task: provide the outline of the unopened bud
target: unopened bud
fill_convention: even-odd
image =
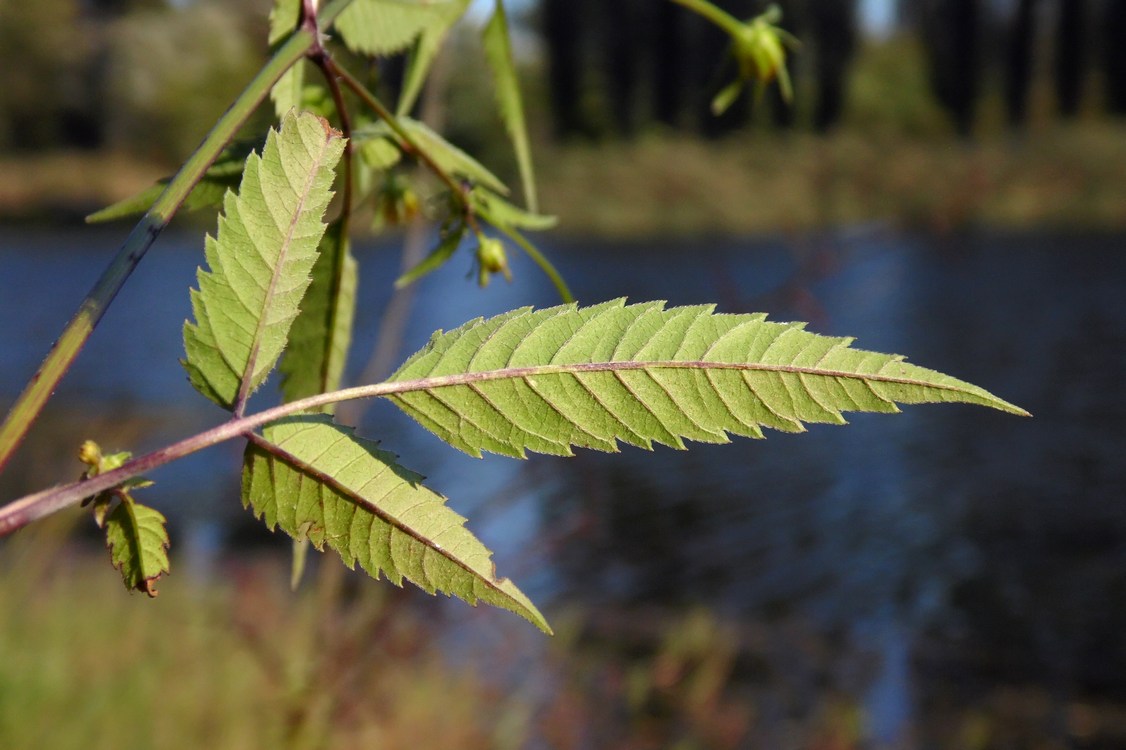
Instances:
[[[79,460],[92,468],[97,468],[101,460],[101,453],[100,448],[96,442],[92,440],[87,440],[82,443],[79,452]]]
[[[476,259],[479,267],[478,276],[478,282],[481,287],[487,286],[491,276],[497,273],[501,273],[507,281],[511,281],[511,273],[508,266],[506,253],[503,244],[499,239],[478,235],[478,246],[476,252]]]

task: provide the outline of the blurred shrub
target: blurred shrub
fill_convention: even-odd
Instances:
[[[872,41],[862,46],[853,66],[845,115],[845,123],[863,133],[914,137],[946,136],[952,132],[950,120],[935,98],[928,77],[927,63],[921,42],[915,36],[899,36],[880,42]]]
[[[231,12],[220,4],[197,3],[186,9],[167,9],[137,13],[119,21],[111,34],[106,75],[107,133],[110,143],[152,158],[178,160],[184,157],[198,144],[212,124],[258,70],[265,50],[261,40],[250,40],[239,23],[232,23]]]
[[[92,50],[89,38],[79,23],[79,0],[0,0],[0,68],[3,72],[3,83],[0,87],[0,149],[25,149],[41,147],[59,141],[67,112],[81,109],[86,95],[82,82],[83,70]]]

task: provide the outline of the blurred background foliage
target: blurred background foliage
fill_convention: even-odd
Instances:
[[[1082,208],[1083,194],[1070,191],[1062,201],[1077,209],[1058,210],[1059,193],[1049,189],[1059,171],[1079,171],[1078,182],[1095,182],[1098,194],[1122,195],[1124,177],[1083,171],[1116,157],[1126,105],[1126,48],[1113,40],[1126,37],[1126,5],[1107,0],[785,0],[783,25],[804,41],[790,63],[798,94],[790,108],[772,90],[760,101],[747,95],[721,117],[710,116],[707,105],[725,79],[723,33],[678,5],[652,0],[512,2],[517,47],[548,207],[576,226],[599,232],[757,230],[888,217],[943,225],[971,221],[1122,226],[1119,210]],[[41,215],[62,207],[74,215],[177,166],[265,58],[266,1],[0,0],[0,174],[8,185],[0,194],[0,215]],[[511,157],[494,110],[475,29],[466,22],[451,41],[441,87],[448,133],[454,141],[511,176]],[[773,203],[759,217],[725,218],[691,213],[669,222],[667,205],[684,181],[703,194],[725,193],[739,206],[756,198]],[[608,211],[586,187],[593,182],[616,188],[621,180],[608,172],[610,151],[620,156],[635,182],[656,184],[659,194],[647,213]],[[848,192],[902,195],[904,181],[916,185],[902,205],[826,212],[815,207],[826,181],[844,181]],[[950,207],[942,175],[952,169],[991,190],[1005,209]],[[745,163],[754,151],[777,153],[777,164],[738,181],[725,178],[732,157]],[[126,178],[81,189],[73,184],[111,156]],[[390,97],[403,71],[402,59],[390,59],[374,72]],[[719,2],[738,17],[750,17],[765,7],[754,0]],[[832,169],[807,168],[812,135]],[[855,158],[857,140],[879,145],[876,161]],[[76,169],[51,169],[50,154],[67,153]],[[880,169],[914,164],[915,171],[889,180]]]

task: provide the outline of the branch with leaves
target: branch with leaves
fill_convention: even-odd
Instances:
[[[242,115],[229,115],[173,181],[95,214],[99,221],[145,211],[138,229],[151,240],[177,207],[221,206],[217,232],[204,240],[204,265],[190,294],[193,319],[183,326],[184,368],[196,391],[231,414],[227,422],[144,456],[106,455],[92,442],[79,455],[88,468],[82,480],[36,493],[0,507],[0,537],[67,506],[89,503],[127,587],[155,595],[155,583],[168,569],[166,519],[134,497],[153,469],[220,442],[243,439],[242,501],[257,517],[303,544],[334,550],[348,567],[358,564],[373,576],[508,609],[550,633],[546,619],[512,581],[496,575],[489,551],[421,477],[331,415],[336,402],[384,397],[451,446],[478,457],[485,451],[521,459],[530,451],[568,457],[576,447],[616,452],[620,443],[651,449],[654,442],[683,450],[686,441],[725,443],[732,435],[761,438],[765,428],[798,433],[808,423],[843,424],[845,411],[897,412],[900,404],[958,401],[1025,415],[1024,410],[964,381],[909,363],[901,357],[854,349],[851,339],[810,334],[801,324],[769,322],[764,315],[724,315],[709,305],[669,308],[660,302],[575,305],[560,275],[522,233],[555,223],[538,213],[526,130],[503,3],[483,31],[487,59],[496,79],[499,111],[516,151],[526,208],[507,201],[508,186],[477,161],[407,114],[441,42],[468,5],[462,0],[431,4],[376,0],[331,3],[314,18],[309,3],[279,0],[270,21],[275,58],[245,96],[259,102],[269,88],[281,122],[258,143],[223,146]],[[546,310],[520,309],[436,334],[383,383],[340,388],[350,344],[357,275],[347,232],[356,204],[373,198],[363,187],[388,176],[404,156],[413,158],[445,187],[443,229],[432,254],[394,283],[403,287],[451,260],[467,234],[474,234],[482,287],[494,273],[509,274],[503,246],[487,227],[509,238],[549,274],[566,304]],[[392,112],[334,60],[320,30],[329,19],[352,52],[377,56],[406,49],[411,55],[402,99]],[[248,400],[279,369],[282,404],[248,415]],[[5,436],[25,433],[40,395],[16,402]],[[68,363],[77,351],[48,358],[53,373]],[[343,196],[339,216],[325,220],[334,192]],[[365,109],[349,113],[343,89],[350,91]],[[0,442],[0,460],[10,454],[19,437]],[[322,81],[307,76],[305,57],[323,72]],[[759,66],[753,74],[766,81],[779,71]]]

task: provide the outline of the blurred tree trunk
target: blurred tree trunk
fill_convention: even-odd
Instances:
[[[964,137],[971,137],[974,125],[976,104],[980,92],[982,12],[979,0],[931,0],[924,15],[924,37],[930,58],[932,82],[938,100],[950,113],[957,132]]]
[[[609,105],[616,130],[620,136],[628,138],[633,136],[637,130],[636,111],[636,101],[639,83],[638,62],[645,45],[645,37],[642,11],[636,0],[614,0],[605,4],[604,45],[606,52],[606,74]]]
[[[1007,114],[1010,125],[1014,127],[1023,127],[1027,120],[1028,100],[1031,87],[1033,54],[1036,32],[1036,11],[1039,0],[1019,0],[1011,25],[1006,57],[1004,94]]]
[[[917,0],[896,0],[896,25],[901,28],[918,28],[921,23],[921,3]]]
[[[543,18],[542,25],[548,56],[548,76],[549,92],[555,135],[562,138],[588,132],[583,114],[581,97],[583,30],[585,25],[582,21],[585,15],[577,0],[543,0],[542,7]]]
[[[1122,0],[1106,0],[1103,21],[1103,62],[1106,90],[1107,108],[1112,113],[1126,116],[1126,3]]]
[[[654,30],[652,52],[653,88],[653,116],[656,121],[671,127],[677,127],[680,123],[684,105],[685,73],[683,63],[685,48],[684,30],[687,10],[666,0],[662,0],[656,4],[654,16]]]
[[[810,5],[810,38],[816,48],[816,66],[817,98],[813,118],[813,124],[816,131],[824,133],[839,121],[844,109],[848,68],[856,48],[857,30],[856,7],[855,0],[821,0]]]
[[[1087,16],[1087,0],[1060,0],[1056,34],[1055,80],[1056,94],[1060,113],[1063,117],[1071,118],[1077,115],[1081,104],[1086,63],[1084,38],[1086,34]],[[1126,42],[1120,36],[1118,44]]]
[[[167,4],[164,0],[83,0],[83,4],[92,14],[110,17],[119,16],[139,10],[160,10],[165,8]]]

